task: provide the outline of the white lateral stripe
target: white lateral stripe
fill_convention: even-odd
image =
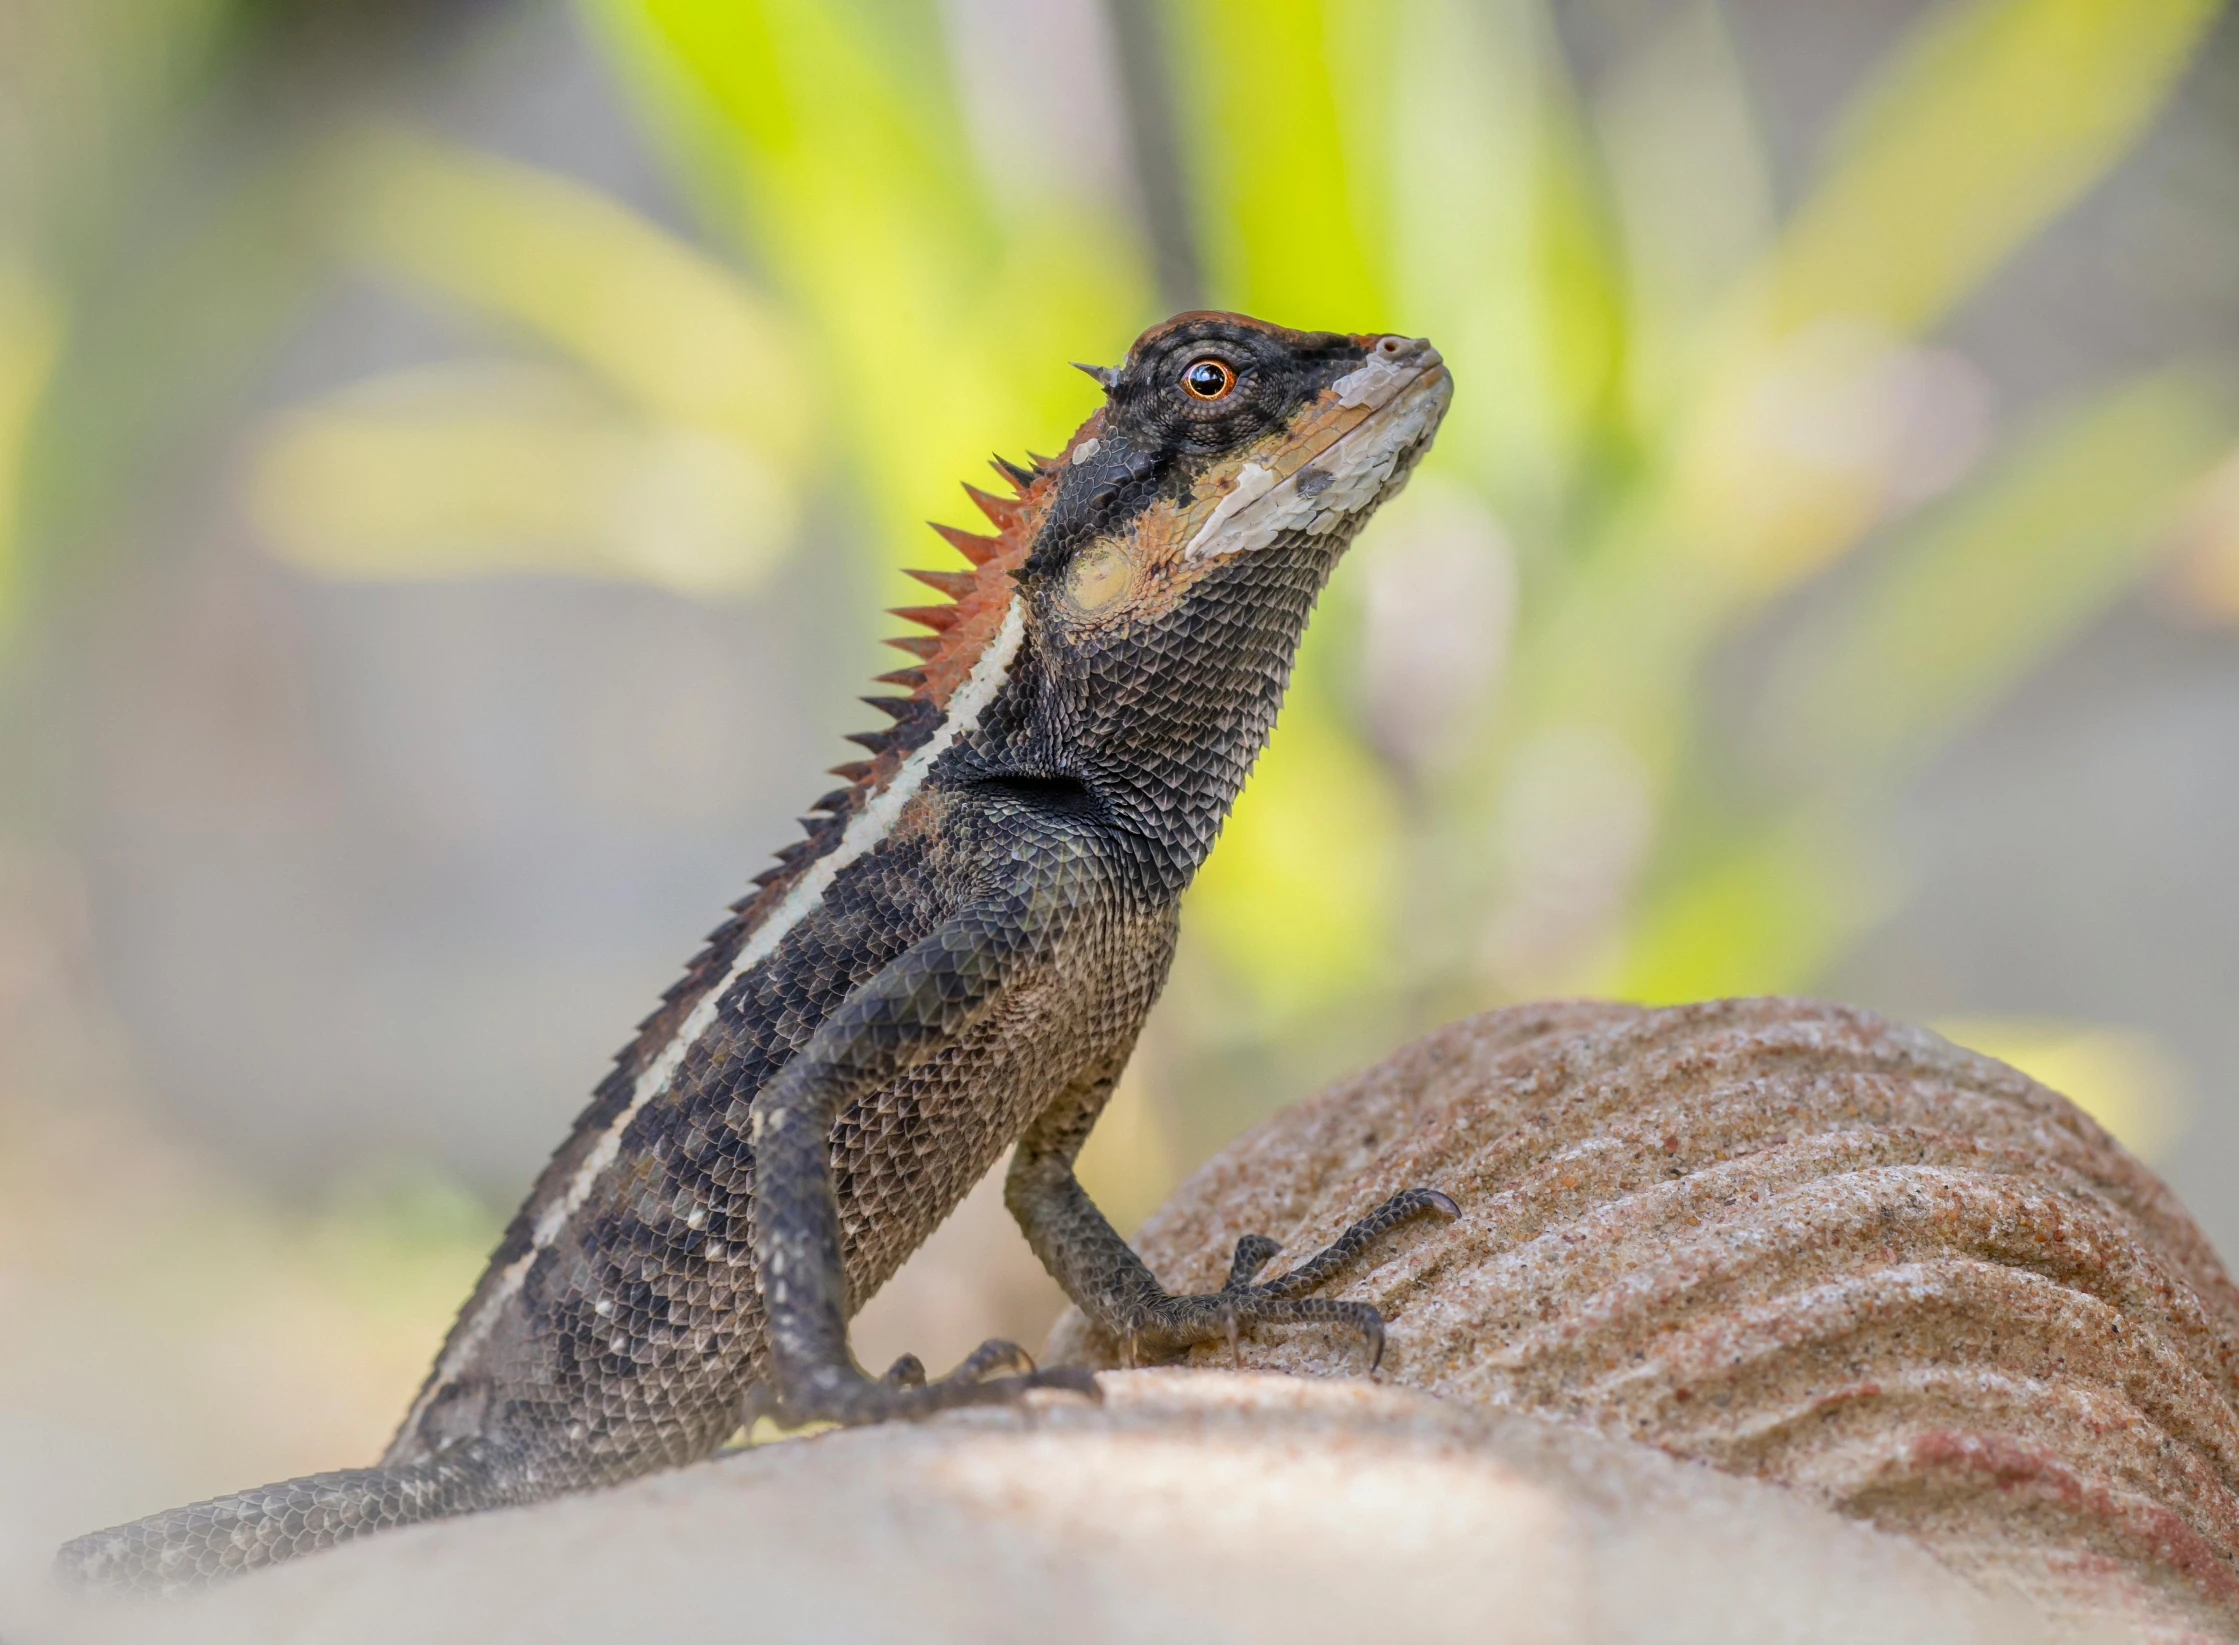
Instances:
[[[428,1384],[428,1393],[406,1418],[406,1427],[417,1421],[428,1397],[450,1380],[487,1336],[504,1304],[519,1290],[529,1268],[587,1198],[597,1178],[617,1157],[623,1132],[639,1110],[666,1089],[691,1048],[716,1020],[722,999],[743,975],[771,954],[789,931],[818,903],[835,876],[886,838],[905,804],[922,785],[931,767],[981,714],[1002,683],[1024,637],[1023,601],[1014,595],[998,633],[949,702],[943,721],[928,741],[908,757],[893,777],[848,824],[837,847],[814,862],[741,950],[720,982],[703,993],[681,1026],[633,1084],[629,1103],[600,1136],[558,1201],[545,1209],[533,1229],[531,1247],[507,1267],[498,1285],[471,1322],[465,1323]]]

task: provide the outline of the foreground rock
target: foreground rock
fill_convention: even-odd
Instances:
[[[1188,1182],[1138,1242],[1170,1283],[1217,1288],[1238,1235],[1260,1230],[1307,1251],[1399,1185],[1438,1186],[1464,1206],[1458,1223],[1399,1230],[1344,1294],[1374,1300],[1393,1321],[1381,1386],[1360,1380],[1360,1346],[1314,1330],[1247,1334],[1240,1358],[1288,1376],[1211,1369],[1114,1372],[1102,1407],[1071,1399],[771,1445],[612,1491],[374,1537],[176,1605],[99,1604],[53,1594],[0,1618],[7,1645],[282,1645],[687,1639],[823,1642],[1477,1640],[1557,1645],[2238,1638],[2239,1300],[2206,1243],[2159,1183],[2067,1102],[2002,1066],[1859,1012],[1761,1000],[1652,1012],[1585,1003],[1499,1012],[1450,1027],[1262,1127]],[[1052,1349],[1110,1365],[1122,1355],[1071,1319]]]
[[[2014,1603],[1989,1601],[1909,1544],[1797,1502],[1791,1494],[1528,1417],[1470,1411],[1363,1383],[1149,1370],[1111,1376],[1102,1409],[1055,1396],[1030,1413],[972,1413],[919,1427],[847,1432],[773,1445],[606,1493],[403,1531],[272,1570],[188,1602],[77,1607],[35,1637],[63,1641],[333,1645],[510,1641],[589,1645],[648,1639],[753,1640],[758,1645],[1025,1641],[1126,1642],[1502,1641],[1504,1645],[1751,1645],[2035,1642],[2064,1636]]]
[[[1651,1011],[1589,1003],[1510,1009],[1453,1025],[1267,1123],[1196,1174],[1142,1232],[1137,1246],[1170,1286],[1218,1289],[1236,1238],[1254,1230],[1308,1252],[1399,1186],[1439,1187],[1465,1207],[1459,1223],[1392,1235],[1386,1260],[1341,1293],[1375,1302],[1393,1323],[1383,1376],[1471,1409],[1536,1412],[1769,1482],[1913,1540],[1977,1583],[2155,1638],[2230,1638],[2239,1627],[2239,1298],[2204,1238],[2158,1180],[2068,1102],[2005,1066],[1863,1012],[1767,999]],[[1317,1332],[1258,1333],[1241,1344],[1244,1364],[1321,1377],[1360,1369],[1358,1345]],[[1122,1346],[1094,1339],[1076,1315],[1059,1323],[1052,1350],[1078,1361],[1120,1363]]]

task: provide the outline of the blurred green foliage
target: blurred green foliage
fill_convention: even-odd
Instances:
[[[1874,850],[1883,808],[1902,779],[2146,572],[2181,506],[2234,442],[2230,385],[2189,362],[2102,389],[2034,426],[1992,432],[1934,329],[2138,141],[2214,15],[2208,0],[1952,0],[1933,6],[1831,122],[1827,163],[1792,211],[1776,213],[1746,83],[1714,0],[1675,8],[1585,95],[1538,0],[1126,0],[1156,44],[1164,95],[1122,99],[1140,118],[1170,111],[1205,297],[1296,325],[1428,333],[1453,364],[1460,395],[1439,448],[1334,586],[1276,738],[1193,897],[1159,1065],[1205,1093],[1210,1132],[1428,1021],[1505,997],[1584,989],[1662,998],[1807,987],[1902,895],[1902,867]],[[896,567],[940,557],[920,521],[949,517],[990,443],[1052,449],[1095,399],[1064,361],[1111,359],[1159,310],[1160,251],[1127,181],[987,149],[951,22],[930,0],[584,0],[583,13],[707,230],[694,246],[575,182],[394,129],[330,135],[240,188],[243,222],[276,200],[320,256],[375,270],[487,325],[495,353],[362,384],[275,418],[250,464],[251,498],[278,554],[329,576],[444,576],[529,568],[648,580],[700,597],[747,597],[821,509],[908,599]],[[78,327],[119,300],[76,280],[84,237],[24,187],[0,243],[0,523],[32,519],[23,453],[63,448],[58,373],[98,385],[101,344]],[[1704,755],[1706,661],[1772,607],[1832,574],[1870,538],[1874,552],[1795,634],[1767,692],[1751,779],[1729,783]],[[64,98],[28,98],[59,154],[113,150],[176,91],[224,8],[115,0],[85,15],[177,31],[144,83],[100,85],[98,132]],[[226,218],[195,229],[220,273],[171,299],[243,306]],[[94,83],[111,57],[90,25],[74,47]]]

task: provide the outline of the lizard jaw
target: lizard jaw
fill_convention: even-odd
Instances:
[[[1333,387],[1339,406],[1370,405],[1369,415],[1306,456],[1287,475],[1253,462],[1239,469],[1235,483],[1188,542],[1183,558],[1192,563],[1263,548],[1290,531],[1320,535],[1374,506],[1401,483],[1439,425],[1451,401],[1452,381],[1437,350],[1425,339],[1385,339],[1404,348],[1382,352]]]

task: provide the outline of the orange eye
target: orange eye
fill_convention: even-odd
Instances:
[[[1201,400],[1217,400],[1231,391],[1236,381],[1236,372],[1223,361],[1209,357],[1197,360],[1184,369],[1181,379],[1182,385],[1190,395]]]

